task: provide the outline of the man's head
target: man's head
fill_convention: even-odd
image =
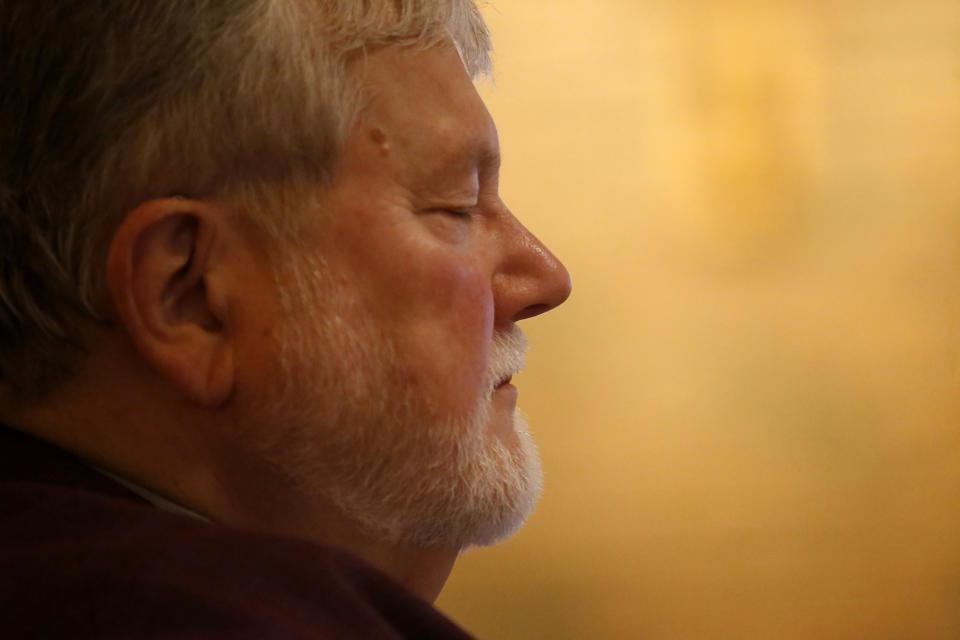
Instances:
[[[452,37],[473,75],[489,68],[489,41],[483,21],[470,0],[384,0],[373,2],[346,0],[128,0],[10,0],[0,8],[0,233],[0,381],[34,397],[66,373],[71,348],[83,345],[77,320],[106,316],[102,268],[111,235],[122,216],[137,204],[158,196],[229,197],[239,201],[252,221],[276,233],[303,207],[291,206],[290,200],[330,178],[345,137],[366,98],[349,69],[369,51],[382,46],[427,47]]]
[[[219,3],[191,1],[183,16],[151,3],[103,20],[114,28],[78,50],[95,60],[49,59],[18,63],[17,72],[66,73],[76,64],[82,78],[29,79],[17,108],[45,111],[48,128],[21,123],[4,164],[1,234],[11,251],[0,259],[1,378],[23,399],[54,375],[68,341],[87,347],[77,374],[21,412],[19,424],[222,521],[303,534],[351,547],[351,536],[388,545],[456,549],[499,539],[519,526],[539,492],[540,472],[531,438],[516,410],[516,389],[508,382],[522,366],[526,343],[514,323],[552,308],[568,297],[569,279],[563,267],[513,216],[498,195],[499,146],[495,127],[471,81],[488,63],[487,32],[472,2],[322,2],[318,0],[239,0]],[[118,33],[135,25],[147,42],[179,49],[152,67],[128,60],[138,49]],[[57,19],[99,24],[89,3],[57,2]],[[86,124],[63,158],[47,140],[63,140],[82,115]],[[43,59],[42,47],[20,34],[22,50]],[[38,354],[45,358],[30,376],[16,368]],[[22,25],[30,11],[25,0],[12,24]],[[154,33],[140,22],[165,24]]]

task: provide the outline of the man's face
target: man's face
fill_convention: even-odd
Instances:
[[[533,507],[541,482],[534,444],[516,411],[517,391],[508,381],[521,367],[526,344],[514,322],[555,307],[569,295],[569,278],[564,268],[512,215],[498,195],[499,147],[495,127],[453,47],[443,47],[424,52],[388,47],[369,56],[359,72],[370,101],[347,141],[337,174],[276,271],[285,309],[273,332],[277,347],[276,379],[266,417],[276,426],[266,452],[305,491],[311,492],[363,526],[372,536],[425,545],[486,544],[515,530]]]

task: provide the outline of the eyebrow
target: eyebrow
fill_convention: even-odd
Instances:
[[[478,168],[482,171],[497,171],[501,167],[502,161],[502,156],[500,150],[485,144],[474,154]]]
[[[470,140],[452,152],[448,159],[448,166],[452,164],[460,168],[477,169],[482,173],[496,172],[500,167],[502,160],[501,152],[496,146],[489,144],[486,139],[478,138]]]
[[[481,178],[485,175],[493,174],[499,171],[502,160],[501,153],[497,146],[490,144],[482,136],[467,140],[442,154],[436,167],[427,173],[436,176],[443,174],[451,175],[455,173],[462,175],[479,173]]]

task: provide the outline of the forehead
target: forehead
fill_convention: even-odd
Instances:
[[[493,121],[454,47],[448,44],[426,50],[392,47],[382,49],[369,56],[362,64],[360,81],[368,101],[354,133],[366,138],[374,136],[383,147],[408,159],[414,156],[418,160],[408,169],[425,171],[435,167],[450,170],[495,162],[499,154],[497,134]]]

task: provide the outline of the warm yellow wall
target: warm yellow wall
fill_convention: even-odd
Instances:
[[[533,346],[520,397],[541,443],[548,488],[527,529],[500,548],[472,552],[460,561],[439,606],[485,640],[643,639],[647,640],[952,639],[960,637],[960,4],[955,0],[549,0],[500,0],[488,14],[497,45],[497,88],[485,93],[500,128],[504,152],[503,193],[514,209],[566,262],[574,277],[574,295],[563,309],[525,324]]]

